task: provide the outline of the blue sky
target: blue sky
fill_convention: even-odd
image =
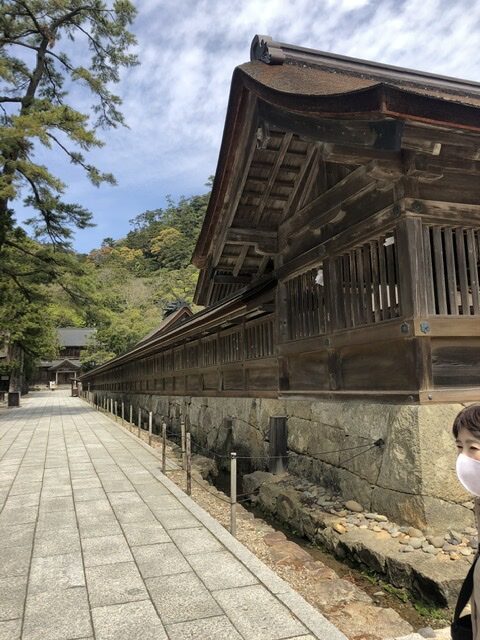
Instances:
[[[116,90],[123,98],[123,109],[129,128],[100,132],[106,146],[90,156],[91,161],[105,171],[114,172],[119,186],[95,188],[84,178],[81,172],[58,157],[49,166],[68,183],[68,198],[81,203],[93,212],[96,227],[75,233],[74,247],[81,251],[87,251],[99,245],[104,237],[120,238],[129,230],[128,221],[143,210],[164,206],[167,193],[175,198],[204,192],[208,176],[214,173],[221,139],[232,71],[236,65],[248,60],[250,43],[255,34],[267,34],[280,41],[366,59],[480,81],[480,0],[245,0],[235,3],[227,0],[137,0],[138,16],[133,28],[138,40],[137,51],[142,65],[125,72]]]

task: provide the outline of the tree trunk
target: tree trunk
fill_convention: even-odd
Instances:
[[[10,374],[9,387],[9,393],[21,393],[23,384],[24,364],[24,352],[20,345],[16,343],[9,343],[7,351],[7,363],[14,363]]]

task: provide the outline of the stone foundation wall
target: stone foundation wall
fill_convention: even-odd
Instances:
[[[213,398],[145,395],[122,396],[118,394],[97,392],[99,398],[105,395],[126,403],[128,417],[128,403],[133,403],[135,420],[138,406],[153,412],[155,429],[159,430],[164,415],[168,418],[171,430],[179,430],[179,414],[186,416],[195,442],[207,449],[223,455],[235,450],[239,456],[251,456],[257,459],[243,462],[242,472],[268,469],[268,433],[270,416],[288,416],[289,471],[339,491],[347,499],[355,499],[367,510],[384,514],[394,521],[424,529],[443,531],[446,526],[472,526],[473,518],[471,497],[464,492],[455,475],[455,448],[451,434],[451,427],[454,417],[463,406],[458,404],[419,405],[393,405],[362,401],[281,400],[246,398]],[[232,430],[225,428],[225,418],[233,417]],[[385,442],[381,447],[373,445],[380,437]]]

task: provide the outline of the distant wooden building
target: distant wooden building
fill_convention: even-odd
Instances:
[[[52,361],[48,361],[44,360],[40,361],[35,379],[33,384],[40,385],[49,385],[50,382],[54,382],[58,385],[70,385],[71,378],[76,378],[81,372],[80,356],[82,351],[87,345],[89,340],[95,333],[97,329],[91,328],[64,327],[57,330],[59,346],[59,357]]]
[[[362,408],[381,403],[415,406],[471,401],[480,398],[480,84],[353,59],[276,42],[258,35],[252,43],[251,61],[234,69],[225,127],[210,203],[192,261],[201,270],[194,302],[207,308],[82,377],[97,393],[149,394],[157,396],[267,398],[280,400],[289,414],[288,398],[318,403],[356,399]],[[420,448],[421,411],[416,409],[417,422],[410,434]],[[429,491],[423,475],[419,485],[410,487],[412,494]],[[431,489],[432,500],[449,500],[439,488]],[[330,402],[328,424],[339,423]],[[402,480],[385,490],[402,493]],[[424,500],[424,521],[430,521],[427,504]],[[376,480],[364,478],[373,488]]]

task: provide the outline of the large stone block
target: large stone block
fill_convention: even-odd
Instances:
[[[426,524],[432,529],[444,533],[446,525],[461,530],[467,527],[475,527],[473,511],[459,504],[455,504],[437,497],[426,496],[422,496]]]
[[[338,485],[339,490],[344,500],[353,499],[359,502],[366,509],[370,508],[373,487],[369,481],[345,469],[340,469],[337,471]]]
[[[421,473],[421,489],[423,494],[440,498],[448,502],[462,503],[470,499],[460,483],[457,479],[455,469],[457,453],[451,430],[454,419],[459,411],[463,408],[461,404],[444,404],[446,405],[423,406],[418,408],[419,459]]]
[[[418,431],[418,406],[406,406],[391,407],[393,417],[386,435],[381,467],[377,481],[378,485],[395,491],[416,494],[420,493],[422,488],[420,452],[420,441]]]
[[[305,420],[312,420],[312,401],[308,400],[295,400],[293,399],[288,401],[287,410],[289,419],[292,417],[301,418]]]
[[[353,401],[331,402],[317,401],[312,404],[312,420],[343,429],[346,434],[362,437],[372,442],[386,435],[392,416],[392,405],[360,401]]]
[[[405,493],[381,487],[375,486],[372,491],[370,507],[372,511],[387,515],[391,520],[400,524],[409,525],[422,529],[424,529],[428,524],[426,520],[423,497],[419,494]]]
[[[291,416],[288,420],[288,447],[299,454],[305,454],[333,464],[337,464],[339,460],[339,451],[343,449],[345,437],[342,429],[305,419]]]

